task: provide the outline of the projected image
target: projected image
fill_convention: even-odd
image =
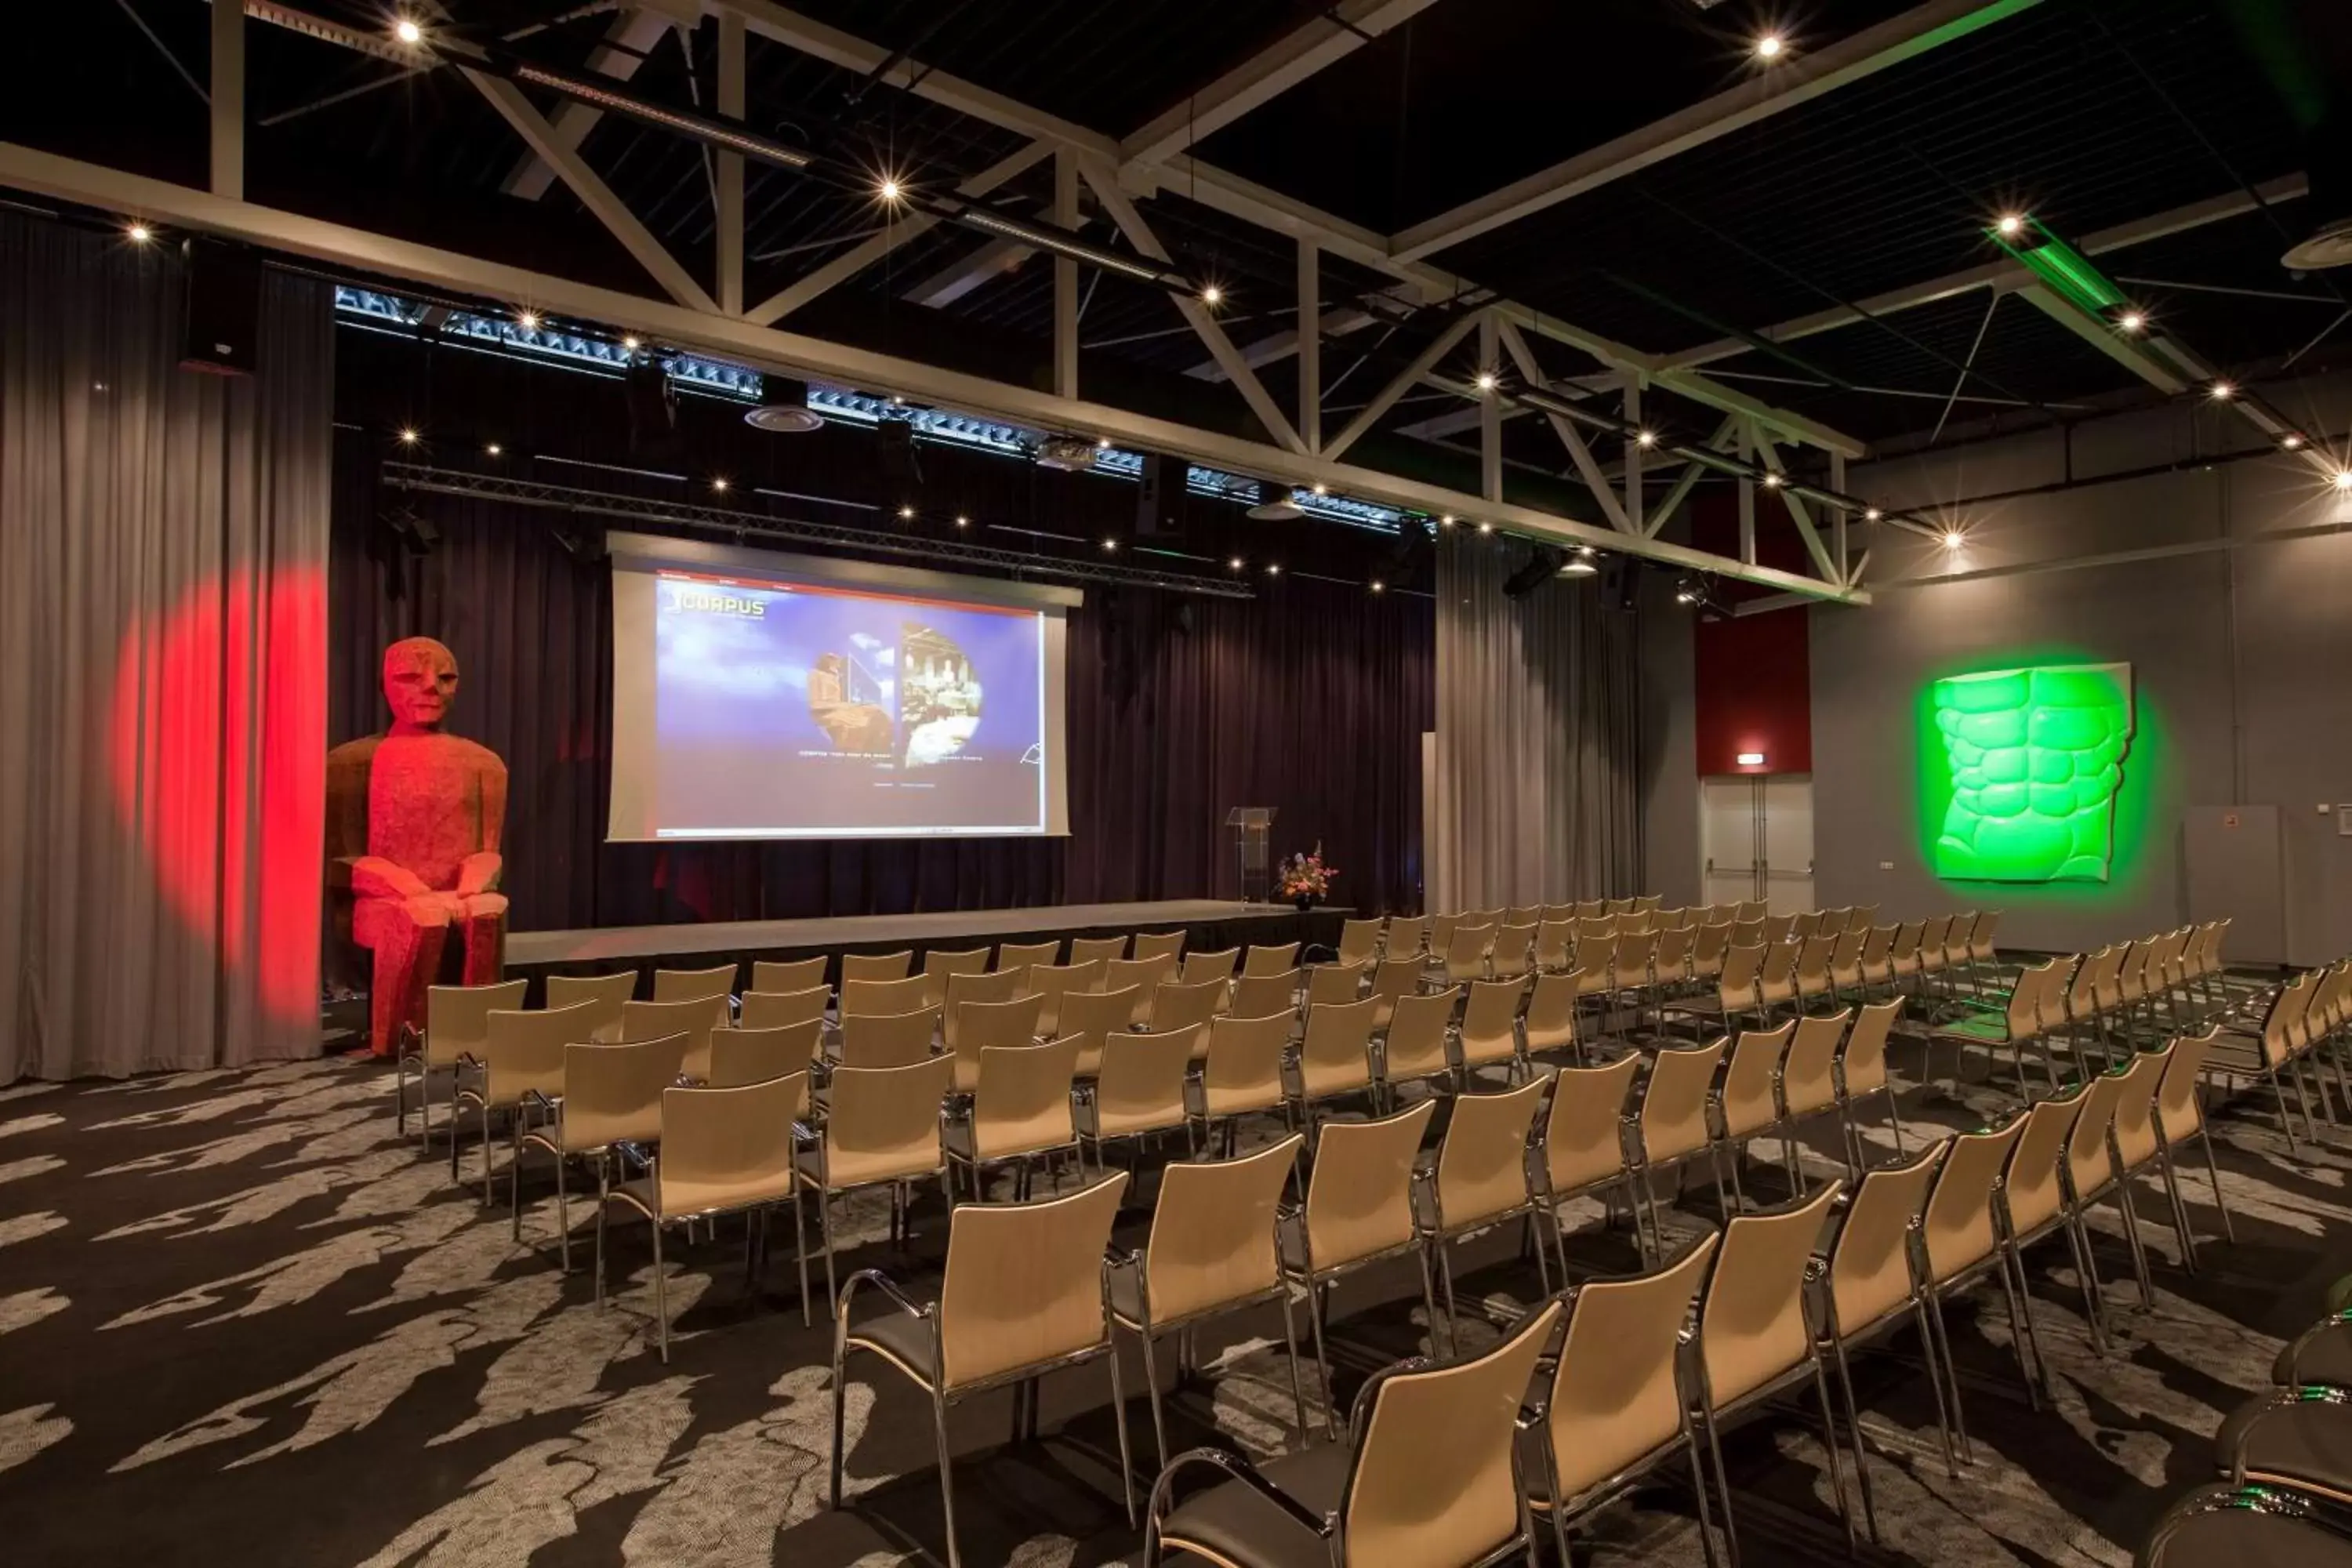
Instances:
[[[651,837],[810,837],[872,833],[1045,832],[1044,618],[1039,613],[818,585],[662,572],[654,597],[656,805]]]
[[[2136,728],[2131,667],[2126,664],[2025,667],[1938,679],[1931,689],[1934,757],[1948,773],[1952,792],[1932,847],[1936,875],[1949,879],[2046,883],[2109,880],[2117,803]]]

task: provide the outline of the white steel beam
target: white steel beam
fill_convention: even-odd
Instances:
[[[1826,580],[1843,583],[1844,578],[1834,556],[1822,537],[1803,500],[1781,487],[1778,492],[1820,574]],[[1773,474],[1786,476],[1786,470],[1782,458],[1772,442],[1759,434],[1755,443],[1763,463]]]
[[[1659,505],[1648,511],[1642,527],[1645,537],[1655,538],[1672,520],[1691,491],[1708,470],[1703,463],[1693,461],[1687,463]],[[1727,416],[1705,444],[1710,449],[1722,450],[1739,427],[1738,416]]]
[[[671,24],[668,19],[651,10],[624,9],[616,14],[603,41],[588,55],[585,69],[624,83],[631,79],[642,64],[644,55],[655,47]],[[534,153],[525,153],[501,184],[507,194],[532,201],[541,197],[555,179],[555,170]],[[566,100],[550,121],[560,144],[576,150],[603,116],[603,111],[576,101]]]
[[[1417,260],[1505,226],[1979,31],[2035,5],[2039,0],[1928,0],[1916,8],[1827,46],[1819,51],[1767,67],[1736,87],[1401,232],[1391,249],[1400,262]]]
[[[1299,352],[1299,335],[1295,330],[1284,330],[1242,346],[1244,361],[1255,369],[1288,358]],[[1320,337],[1346,336],[1380,319],[1358,307],[1342,306],[1323,311],[1319,322]],[[1199,380],[1223,381],[1223,368],[1213,358],[1190,367],[1185,374]],[[1312,241],[1299,241],[1302,246],[1311,245]]]
[[[1422,380],[1483,318],[1481,314],[1465,312],[1449,324],[1438,336],[1422,349],[1409,364],[1386,384],[1324,448],[1324,456],[1336,460],[1374,426],[1406,392]]]
[[[1120,143],[1120,162],[1156,163],[1192,146],[1427,8],[1434,0],[1342,0],[1150,122]]]
[[[215,4],[210,18],[209,151],[210,188],[214,194],[231,200],[241,200],[244,193],[244,140],[246,104],[245,14],[240,5]]]
[[[1490,503],[1503,500],[1502,482],[1503,471],[1501,400],[1494,391],[1474,384],[1472,391],[1479,397],[1480,426],[1481,494]],[[1479,377],[1491,382],[1499,376],[1498,322],[1492,311],[1482,312],[1477,316]]]
[[[1321,324],[1319,250],[1313,241],[1301,239],[1296,243],[1296,310],[1298,325],[1294,333],[1298,359],[1297,395],[1297,426],[1307,451],[1317,454],[1321,448]]]
[[[718,154],[716,174],[716,240],[719,307],[728,314],[740,314],[744,308],[743,281],[745,231],[743,157],[739,153],[722,151]],[[745,33],[740,15],[724,12],[719,18],[717,100],[720,116],[740,123],[745,112]]]
[[[1622,466],[1624,492],[1622,508],[1633,531],[1644,531],[1643,450],[1638,439],[1627,439],[1622,443]],[[1623,418],[1638,429],[1642,427],[1642,385],[1638,376],[1627,374],[1623,400]],[[1834,459],[1842,467],[1843,458]]]
[[[992,239],[905,291],[902,298],[931,309],[944,309],[991,280],[1016,270],[1034,253],[1031,247],[1008,238]]]
[[[745,312],[745,319],[756,325],[771,325],[884,258],[899,246],[929,230],[940,219],[917,212],[893,222],[880,234],[867,237]],[[1053,150],[1047,142],[1033,142],[958,184],[958,193],[970,198],[985,195],[1046,158]]]
[[[596,216],[672,299],[689,309],[715,312],[719,308],[714,300],[588,165],[574,148],[564,147],[556,138],[552,128],[513,83],[462,66],[460,70],[542,159],[550,163],[587,209]]]
[[[1075,399],[1079,394],[1079,279],[1077,263],[1073,258],[1055,256],[1053,266],[1053,386],[1057,395]],[[1065,148],[1055,153],[1053,198],[1049,216],[1054,225],[1075,234],[1079,225],[1078,203],[1080,178],[1076,154]]]
[[[2141,349],[2137,343],[2105,321],[2090,316],[2037,283],[2019,290],[2020,297],[2149,384],[2170,395],[2185,391],[2189,384]]]
[[[1630,540],[1601,527],[1525,506],[1486,502],[1458,490],[1104,405],[1058,398],[1047,392],[760,325],[736,318],[463,255],[0,142],[0,186],[236,238],[265,248],[473,299],[523,301],[551,314],[592,321],[760,369],[820,380],[992,416],[1039,430],[1090,429],[1130,448],[1161,452],[1293,487],[1325,483],[1333,490],[1397,508],[1484,518],[1504,530],[1552,542],[1614,549],[1665,563],[1842,602],[1868,603],[1868,595],[1794,574],[1750,566],[1657,540]]]
[[[1543,412],[1553,431],[1567,450],[1576,468],[1613,528],[1626,534],[1639,531],[1591,451],[1581,432],[1570,418],[1548,409]],[[1525,338],[1514,323],[1502,322],[1500,338],[1521,374],[1530,384],[1546,391],[1551,387]],[[1638,477],[1628,477],[1628,489],[1637,507],[1639,502]],[[1485,401],[1491,405],[1498,400],[1488,396]]]

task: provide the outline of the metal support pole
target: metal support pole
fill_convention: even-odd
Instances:
[[[1739,557],[1743,564],[1753,565],[1757,563],[1755,485],[1752,479],[1742,476],[1738,481],[1739,536]],[[1744,420],[1739,432],[1738,450],[1742,460],[1751,459],[1754,452],[1752,429]]]
[[[1078,396],[1078,265],[1074,258],[1057,256],[1054,262],[1054,331],[1053,384],[1056,395],[1073,398]],[[1076,232],[1079,223],[1078,196],[1080,173],[1076,153],[1065,148],[1055,153],[1053,201],[1050,220],[1065,231]]]
[[[739,317],[743,311],[744,215],[744,171],[741,154],[721,151],[717,157],[717,217],[718,301],[722,313]],[[720,117],[740,123],[745,112],[745,24],[741,14],[729,9],[718,15],[718,107]]]
[[[1644,531],[1643,451],[1638,437],[1625,441],[1622,456],[1623,478],[1623,510],[1632,531],[1639,533]],[[1639,429],[1642,426],[1642,384],[1638,372],[1627,372],[1625,378],[1623,414],[1627,424]]]
[[[1843,506],[1832,506],[1831,510],[1833,525],[1833,552],[1837,577],[1842,585],[1853,580],[1849,563],[1848,510]],[[1830,458],[1831,489],[1842,494],[1846,492],[1846,460],[1843,454],[1831,453]]]
[[[1481,406],[1481,494],[1488,501],[1502,500],[1502,401],[1491,389],[1484,393]],[[1491,311],[1482,312],[1478,320],[1478,375],[1491,386],[1490,378],[1498,374],[1498,331],[1495,316]]]
[[[210,187],[213,195],[230,200],[243,200],[245,91],[244,9],[241,4],[220,3],[213,5],[210,22]]]
[[[1301,237],[1297,244],[1297,276],[1298,385],[1297,405],[1298,432],[1308,455],[1321,450],[1320,416],[1320,357],[1319,250],[1313,239]]]

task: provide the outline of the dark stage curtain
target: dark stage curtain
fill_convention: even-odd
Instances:
[[[1320,845],[1342,874],[1331,901],[1370,910],[1420,908],[1420,735],[1432,725],[1433,612],[1428,597],[1311,580],[1294,569],[1254,601],[1218,600],[1134,588],[1089,587],[1086,605],[1069,616],[1068,727],[1072,836],[1066,838],[656,846],[604,842],[609,780],[612,606],[607,563],[576,559],[555,537],[563,515],[500,502],[389,491],[379,484],[383,427],[338,430],[331,577],[331,738],[337,742],[380,727],[376,664],[385,644],[404,635],[433,635],[456,650],[463,671],[452,728],[498,751],[511,771],[504,884],[519,931],[698,921],[800,918],[1189,897],[1238,897],[1239,874],[1223,816],[1237,805],[1278,807],[1277,853]],[[935,491],[972,464],[980,484],[1009,485],[1026,467],[1005,459],[926,451]],[[413,508],[440,536],[429,553],[403,554],[379,521],[399,507]],[[610,395],[604,383],[549,390],[558,373],[534,372],[541,420],[563,397]],[[1087,504],[1132,515],[1134,489],[1088,479]],[[1333,547],[1377,564],[1389,542],[1341,537]],[[1290,537],[1294,567],[1311,567],[1312,529]]]

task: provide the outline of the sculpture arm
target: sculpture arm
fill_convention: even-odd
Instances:
[[[461,865],[459,878],[456,892],[463,898],[497,889],[502,868],[502,857],[494,850],[484,850],[467,857]]]
[[[361,856],[340,862],[348,868],[351,884],[355,893],[362,897],[410,898],[430,894],[432,890],[414,873],[388,859],[375,856]]]

